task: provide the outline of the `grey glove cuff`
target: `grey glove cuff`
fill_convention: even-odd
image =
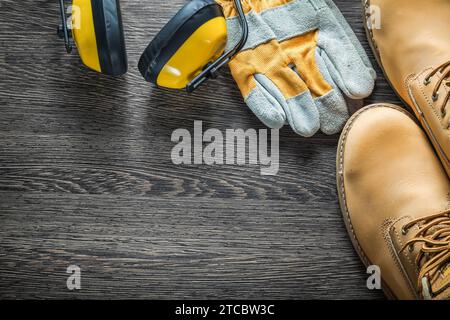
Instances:
[[[255,48],[260,45],[276,38],[275,33],[271,29],[269,25],[262,19],[261,15],[260,15],[252,11],[246,15],[247,21],[249,29],[248,39],[242,50],[242,51]],[[234,18],[227,19],[227,29],[228,39],[226,49],[226,51],[231,50],[240,40],[242,31],[237,17],[232,17]]]
[[[270,9],[259,14],[253,11],[246,14],[249,30],[249,37],[247,42],[242,50],[246,50],[255,48],[260,45],[274,39],[278,39],[280,42],[311,31],[319,27],[319,21],[316,10],[308,0],[296,0],[288,4]],[[239,40],[241,36],[241,30],[238,18],[234,17],[227,20],[227,26],[228,38],[227,49],[231,49]]]

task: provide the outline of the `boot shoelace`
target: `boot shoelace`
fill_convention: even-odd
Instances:
[[[438,81],[433,91],[432,99],[435,103],[439,97],[439,90],[443,84],[444,85],[450,87],[450,61],[447,61],[438,67],[428,74],[424,81],[424,85],[426,86],[431,83],[431,78],[441,71],[442,76],[440,76]],[[450,99],[450,91],[448,91],[441,107],[441,113],[443,120],[449,111],[447,106]],[[450,129],[450,117],[448,123],[444,123],[446,129]]]
[[[400,252],[403,252],[407,247],[412,252],[416,243],[422,243],[419,254],[417,255],[415,263],[419,271],[418,280],[418,288],[424,299],[430,299],[443,292],[450,287],[450,282],[433,292],[430,286],[430,279],[433,279],[439,271],[450,263],[450,210],[423,218],[415,219],[403,226],[402,233],[406,235],[409,229],[415,225],[419,226],[419,231],[415,234],[413,238],[404,245]]]

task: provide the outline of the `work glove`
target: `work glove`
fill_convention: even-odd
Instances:
[[[326,134],[335,134],[341,130],[349,117],[347,105],[342,93],[353,99],[361,99],[370,95],[373,90],[376,74],[363,48],[343,16],[331,0],[241,0],[249,26],[249,38],[244,48],[229,64],[233,76],[247,104],[257,117],[270,128],[281,128],[287,121],[296,133],[302,136],[309,137],[315,134],[319,129]],[[241,33],[236,11],[232,0],[216,0],[222,5],[227,22],[229,40],[228,44],[230,48],[238,41]]]

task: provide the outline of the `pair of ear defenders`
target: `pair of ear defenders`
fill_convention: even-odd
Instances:
[[[192,92],[209,78],[215,78],[219,69],[229,62],[243,47],[248,37],[248,26],[240,0],[234,1],[242,30],[241,38],[233,48],[225,52],[227,37],[226,21],[221,8],[214,0],[191,0],[168,22],[149,44],[143,53],[138,64],[138,68],[144,79],[158,86],[173,89],[184,89],[188,92]],[[58,35],[65,40],[66,50],[69,54],[72,50],[71,37],[77,47],[79,55],[84,65],[93,70],[107,75],[118,76],[127,72],[127,58],[119,0],[72,0],[72,18],[69,26],[64,0],[59,0],[62,26],[58,26]]]

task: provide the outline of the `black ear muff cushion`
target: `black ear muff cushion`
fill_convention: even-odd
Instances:
[[[91,0],[92,6],[98,53],[102,73],[115,76],[121,75],[127,72],[127,59],[122,20],[119,0]]]
[[[190,36],[201,26],[208,21],[219,16],[223,16],[222,8],[213,0],[194,0],[186,4],[163,28],[154,38],[145,50],[140,59],[138,67],[143,77],[148,81],[156,84],[157,79],[160,72],[170,59]]]

